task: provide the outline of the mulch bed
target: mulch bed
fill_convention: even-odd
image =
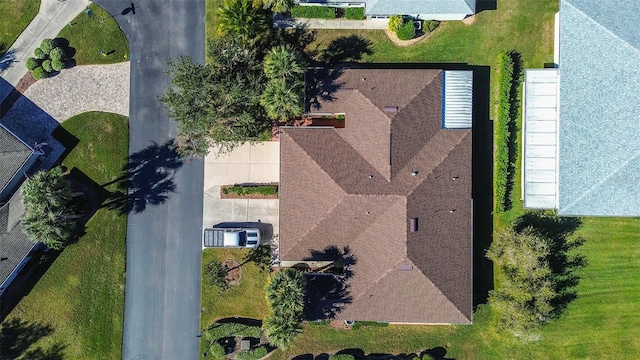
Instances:
[[[225,278],[230,286],[236,285],[240,283],[242,278],[242,269],[240,265],[237,260],[231,259],[227,259],[222,262],[222,266],[232,270],[229,271],[225,277]]]

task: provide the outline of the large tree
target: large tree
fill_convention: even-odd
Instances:
[[[305,69],[305,64],[301,55],[290,45],[280,45],[272,48],[266,53],[264,61],[264,68],[265,74],[269,79],[281,78],[285,78],[289,79],[294,78],[302,81]]]
[[[270,279],[265,288],[266,297],[271,313],[265,320],[263,327],[266,335],[271,343],[277,346],[285,348],[289,346],[295,338],[302,330],[301,323],[303,319],[304,302],[304,298],[306,283],[304,276],[301,272],[295,269],[290,268],[275,273]]]
[[[41,171],[35,174],[31,178],[27,179],[21,188],[22,201],[25,207],[25,215],[21,221],[24,233],[34,242],[42,241],[47,247],[58,250],[64,247],[76,226],[76,220],[79,216],[74,210],[71,202],[74,196],[69,181],[65,178],[61,167],[56,167],[48,171]]]
[[[217,10],[217,25],[219,33],[231,38],[239,38],[244,45],[251,45],[262,39],[271,31],[271,24],[270,19],[265,10],[259,6],[254,6],[253,2],[248,0],[226,0],[222,6]]]
[[[246,141],[254,140],[271,125],[259,103],[265,80],[260,59],[256,53],[242,46],[241,42],[226,38],[210,42],[208,48],[210,63],[203,65],[192,62],[190,58],[183,58],[169,63],[169,71],[172,85],[160,99],[168,107],[170,116],[178,122],[179,131],[176,142],[178,153],[187,156],[198,156],[207,154],[212,146],[216,146],[220,152],[227,152]]]
[[[285,121],[303,114],[304,110],[304,77],[305,65],[301,56],[292,46],[280,45],[269,50],[265,56],[264,65],[264,71],[266,76],[269,80],[261,97],[260,103],[265,109],[269,117],[274,120]]]

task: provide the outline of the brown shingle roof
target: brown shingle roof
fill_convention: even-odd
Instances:
[[[280,234],[280,260],[308,260],[329,246],[348,247],[356,260],[351,268],[352,277],[347,280],[349,299],[334,317],[340,319],[427,323],[470,323],[472,302],[471,283],[471,130],[442,130],[442,70],[344,69],[332,81],[339,85],[309,107],[314,113],[345,113],[344,129],[324,128],[281,128]],[[324,81],[323,87],[331,88],[330,81],[307,75],[311,88]],[[409,232],[409,218],[418,218],[418,232]],[[398,106],[398,112],[385,111],[386,106]]]

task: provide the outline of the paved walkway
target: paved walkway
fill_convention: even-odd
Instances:
[[[73,116],[89,111],[103,111],[129,116],[130,62],[123,62],[118,64],[77,66],[70,69],[65,69],[55,76],[37,81],[23,93],[26,97],[59,122],[64,121]]]
[[[293,18],[279,14],[275,14],[273,20],[273,28],[295,28],[318,29],[353,29],[380,30],[387,29],[388,19],[376,19],[358,20],[336,19],[332,20],[320,19]]]
[[[41,0],[39,12],[27,27],[21,34],[0,61],[0,74],[7,82],[15,87],[23,76],[28,72],[25,66],[26,60],[33,55],[33,51],[39,46],[43,39],[48,38],[55,38],[62,28],[70,22],[84,9],[91,3],[87,0]],[[0,86],[0,104],[13,89],[8,86]]]

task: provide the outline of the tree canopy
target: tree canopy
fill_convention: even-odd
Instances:
[[[301,56],[293,47],[285,45],[279,45],[269,50],[265,56],[264,65],[264,73],[269,80],[261,97],[260,103],[265,109],[269,118],[284,122],[294,117],[301,116],[304,112],[304,77],[305,65]]]
[[[259,6],[254,6],[254,2],[247,0],[226,0],[222,6],[217,10],[218,19],[217,24],[219,33],[230,38],[239,38],[244,45],[252,44],[264,38],[271,30],[271,22],[265,10]]]
[[[271,343],[277,346],[285,348],[289,346],[298,334],[302,332],[301,323],[303,319],[304,302],[304,298],[306,283],[304,276],[301,272],[293,268],[289,268],[275,273],[270,279],[265,288],[267,303],[272,313],[265,320],[263,325],[265,333]]]

